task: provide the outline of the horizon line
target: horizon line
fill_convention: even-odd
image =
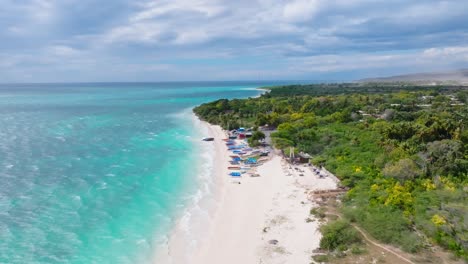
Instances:
[[[177,81],[75,81],[55,82],[51,81],[41,82],[0,82],[0,85],[21,85],[50,84],[54,85],[63,84],[154,84],[159,83],[159,84],[182,83],[218,83],[223,82],[227,83],[258,82],[264,83],[273,82],[304,82],[327,83],[347,83],[354,82],[357,80],[328,80],[306,79],[296,79],[292,80],[199,80],[193,81],[189,80]]]

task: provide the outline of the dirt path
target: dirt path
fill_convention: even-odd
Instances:
[[[400,254],[385,246],[379,243],[368,237],[366,233],[359,227],[355,224],[351,223],[351,227],[352,225],[364,238],[367,241],[375,246],[376,246],[386,251],[403,260],[411,264],[415,264],[414,262],[406,258]],[[339,215],[334,213],[327,213],[327,215],[331,215],[335,216],[339,218],[343,218]]]
[[[391,253],[401,259],[409,263],[414,264],[416,264],[415,263],[408,259],[404,257],[398,253],[386,247],[385,246],[374,241],[367,236],[363,230],[356,225],[355,224],[351,224],[368,242],[386,251]]]

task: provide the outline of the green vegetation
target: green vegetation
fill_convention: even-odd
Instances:
[[[320,247],[329,251],[332,251],[337,249],[341,251],[347,250],[350,246],[359,243],[361,243],[361,239],[358,234],[356,230],[347,222],[343,220],[338,220],[327,223],[320,228],[323,236],[320,242]]]
[[[322,207],[315,207],[310,210],[310,214],[320,219],[324,219],[326,216],[326,209]]]
[[[327,85],[314,85],[275,87],[268,93],[256,98],[228,100],[224,99],[202,105],[194,109],[195,113],[203,119],[230,129],[240,126],[273,126],[277,130],[270,135],[275,146],[286,151],[293,145],[297,152],[302,151],[313,155],[313,163],[324,166],[340,178],[342,184],[350,188],[343,201],[342,211],[346,218],[358,224],[378,240],[396,245],[407,251],[414,252],[429,243],[437,243],[468,260],[468,106],[468,88],[455,86],[431,87],[383,84],[331,84]]]
[[[312,257],[315,262],[312,263],[318,262],[316,263],[326,263],[330,261],[330,257],[327,255],[316,255]]]
[[[262,131],[256,130],[255,130],[250,138],[248,138],[248,142],[250,146],[255,147],[260,145],[260,141],[264,139],[265,139],[265,135]]]

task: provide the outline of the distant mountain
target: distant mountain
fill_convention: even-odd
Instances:
[[[460,70],[443,72],[427,73],[420,73],[403,75],[387,77],[372,78],[362,79],[357,82],[404,82],[425,84],[436,83],[447,83],[468,84],[468,69],[462,69]]]

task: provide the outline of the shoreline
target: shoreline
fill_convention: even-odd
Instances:
[[[223,159],[228,162],[225,150],[220,145],[213,142],[197,142],[201,147],[200,151],[205,151],[203,157],[197,163],[198,169],[194,172],[202,175],[197,181],[197,187],[198,191],[195,193],[196,199],[184,209],[180,216],[169,231],[164,245],[158,245],[152,263],[168,263],[172,264],[185,263],[192,263],[190,260],[192,254],[198,250],[200,242],[198,237],[205,234],[205,226],[210,224],[213,214],[221,204],[224,183],[222,177],[215,177],[215,175],[227,175],[227,170],[226,166],[221,166]],[[212,126],[201,120],[192,112],[190,114],[195,128],[199,130],[198,134],[202,134],[207,137],[221,138],[225,137],[224,131],[220,127]],[[209,171],[203,171],[201,163],[209,163]],[[201,141],[201,137],[196,139]]]
[[[211,173],[212,181],[212,192],[192,206],[198,207],[200,215],[191,215],[188,229],[181,228],[182,220],[178,221],[168,238],[166,252],[156,255],[154,263],[168,263],[177,264],[182,263],[209,264],[214,263],[310,263],[313,249],[318,248],[321,235],[318,230],[319,222],[306,220],[314,217],[310,215],[310,209],[316,205],[308,199],[308,193],[315,190],[336,189],[336,181],[331,177],[321,179],[311,171],[309,167],[300,168],[301,174],[279,156],[273,153],[269,161],[257,167],[257,172],[261,177],[242,176],[241,184],[234,184],[228,175],[229,153],[222,139],[226,137],[226,133],[219,127],[200,120],[194,115],[208,136],[215,138],[215,142],[205,142],[213,145],[213,164]],[[271,241],[278,241],[273,245]],[[186,234],[190,234],[191,240]]]
[[[256,96],[255,96],[252,98],[257,98],[265,94],[270,92],[272,90],[265,88],[259,88],[261,87],[255,89],[262,92]]]

